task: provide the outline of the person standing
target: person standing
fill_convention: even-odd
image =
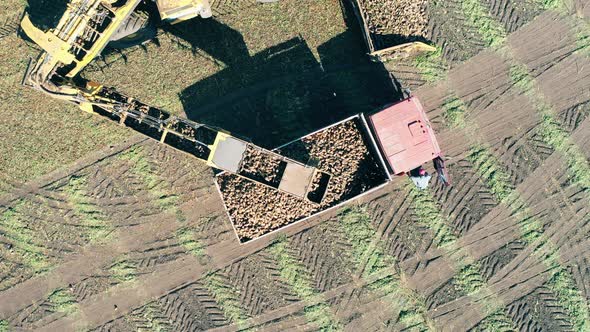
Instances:
[[[411,171],[409,175],[411,180],[415,184],[418,189],[423,190],[427,189],[429,185],[429,182],[432,177],[421,165],[420,167],[416,168]]]

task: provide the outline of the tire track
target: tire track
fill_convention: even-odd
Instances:
[[[342,232],[339,225],[331,221],[327,221],[317,226],[298,234],[290,240],[294,249],[293,253],[306,268],[314,278],[313,282],[316,289],[320,292],[324,292],[328,290],[350,282],[353,278],[355,272],[351,266],[353,261],[350,253],[351,245],[346,242],[346,237]]]
[[[296,296],[280,278],[280,273],[277,267],[277,263],[270,254],[265,250],[243,259],[231,265],[225,269],[225,273],[229,276],[229,283],[236,289],[240,289],[240,302],[247,311],[249,316],[256,316],[269,311],[274,310],[294,302],[298,300]]]
[[[462,235],[466,233],[486,215],[498,204],[493,195],[480,178],[473,168],[472,163],[465,159],[462,159],[449,164],[449,169],[450,175],[454,182],[452,187],[447,187],[437,183],[434,187],[434,196],[442,208],[445,215],[452,223],[452,228],[457,234]]]
[[[537,16],[543,12],[543,8],[541,8],[538,0],[522,0],[518,1],[508,0],[483,0],[482,3],[488,8],[491,15],[493,17],[502,24],[505,30],[509,33],[515,32],[517,30],[533,20]]]
[[[531,251],[537,246],[529,246],[507,265],[503,268],[501,273],[497,273],[490,281],[493,287],[501,287],[501,289],[507,290],[517,285],[516,289],[508,291],[495,290],[495,293],[502,295],[506,304],[512,301],[506,298],[508,294],[517,298],[527,293],[526,288],[531,289],[536,283],[539,287],[543,282],[543,278],[547,278],[551,269],[547,269],[541,261],[537,259],[541,254],[535,255],[531,255]],[[571,232],[575,234],[581,233],[575,226],[589,214],[585,213],[571,220],[566,216],[558,216],[559,220],[568,220],[567,227],[562,224],[554,224],[545,231],[551,242],[556,243],[558,249],[570,241],[562,239],[568,239],[567,232]],[[564,251],[562,247],[562,257],[561,264],[569,265],[566,263],[577,257],[585,257],[584,250],[570,250]],[[543,197],[543,195],[538,195],[546,201],[532,206],[531,210],[538,208],[548,209],[553,211],[558,209],[552,209],[545,203],[557,200],[552,197]],[[542,168],[549,168],[557,164],[557,160],[550,160]],[[462,317],[452,320],[457,322],[463,321],[468,313],[463,312]],[[538,190],[528,187],[526,183],[521,186],[532,192],[540,192]],[[563,252],[572,253],[572,257],[566,258]],[[466,299],[462,299],[455,302],[455,305],[460,302],[469,301]],[[555,216],[549,216],[548,219],[556,220]],[[533,183],[537,182],[529,178],[527,181]],[[584,231],[579,237],[584,237],[586,233]],[[446,312],[446,309],[439,308],[439,311]],[[519,280],[529,280],[526,282],[519,283]],[[456,308],[453,312],[461,312],[462,310],[456,311]],[[537,172],[544,171],[540,168]],[[576,209],[571,212],[576,214]],[[552,156],[553,159],[558,156]],[[529,263],[525,263],[528,259]]]
[[[451,63],[461,62],[468,59],[477,54],[485,47],[484,43],[480,42],[481,38],[477,37],[479,34],[476,28],[467,21],[463,19],[462,14],[461,1],[455,0],[445,1],[433,1],[429,3],[427,10],[427,15],[431,18],[429,21],[427,38],[442,48],[442,54],[444,59]]]

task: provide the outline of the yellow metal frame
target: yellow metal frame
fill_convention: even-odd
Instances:
[[[91,49],[81,61],[77,61],[76,67],[69,72],[66,76],[71,78],[76,75],[99,55],[119,28],[135,9],[141,0],[132,0],[123,6],[117,9],[114,13],[115,16],[110,25],[102,33],[100,38],[96,42]]]
[[[370,53],[371,60],[379,62],[383,62],[399,58],[403,58],[417,55],[417,54],[430,52],[434,52],[438,49],[436,47],[426,44],[422,42],[412,42],[391,47],[381,50]]]
[[[191,19],[202,14],[204,10],[208,10],[210,13],[210,5],[208,0],[157,0],[156,3],[160,12],[160,16],[163,21],[169,21],[170,24],[174,24]],[[184,14],[184,15],[175,16],[174,14]]]
[[[131,0],[126,4],[112,12],[114,16],[108,27],[104,30],[88,52],[81,60],[77,60],[74,54],[69,52],[76,38],[86,26],[90,18],[95,12],[96,7],[102,3],[109,8],[109,0],[97,0],[85,15],[80,15],[72,10],[76,7],[70,4],[62,17],[57,27],[50,31],[44,32],[33,25],[28,15],[25,15],[21,23],[22,30],[51,57],[48,59],[41,59],[42,63],[41,73],[48,74],[60,63],[67,65],[75,62],[75,67],[65,75],[70,78],[74,77],[100,54],[112,37],[141,1],[142,0]],[[71,26],[71,31],[61,31],[65,28]]]
[[[29,17],[26,13],[21,23],[21,27],[28,37],[32,39],[35,43],[45,50],[54,59],[67,65],[76,60],[73,54],[69,53],[70,46],[67,42],[62,40],[52,32],[44,32],[33,25]]]

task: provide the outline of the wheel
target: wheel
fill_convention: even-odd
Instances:
[[[115,33],[111,38],[111,40],[108,45],[109,47],[117,49],[122,49],[140,45],[156,37],[157,33],[157,29],[155,24],[150,18],[148,14],[143,12],[133,12]]]

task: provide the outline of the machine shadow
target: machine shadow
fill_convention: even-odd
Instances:
[[[256,144],[269,148],[273,148],[352,115],[373,110],[402,98],[402,93],[393,83],[393,79],[382,64],[372,63],[368,60],[361,32],[356,21],[347,19],[348,29],[319,47],[315,55],[302,37],[296,37],[250,56],[242,36],[236,31],[214,20],[194,20],[172,27],[169,32],[191,43],[193,47],[204,51],[220,62],[226,68],[213,76],[195,83],[182,91],[180,95],[187,117],[192,120],[223,128],[235,135],[252,140]],[[355,18],[347,6],[342,6],[346,18]]]
[[[382,64],[369,62],[360,26],[348,1],[340,1],[347,27],[346,31],[330,40],[313,51],[302,37],[296,37],[251,55],[242,35],[237,31],[215,19],[193,19],[172,26],[166,25],[161,26],[162,32],[183,41],[182,45],[189,45],[193,53],[204,54],[223,69],[215,75],[194,83],[183,90],[180,95],[187,117],[192,120],[225,129],[235,135],[248,139],[264,147],[273,148],[352,115],[373,110],[402,98],[402,90]],[[67,6],[68,0],[28,0],[28,11],[34,24],[46,29],[55,27]],[[103,54],[118,53],[125,62],[127,53],[141,48],[122,50],[107,48]],[[158,17],[153,5],[145,5],[142,9],[153,13],[153,17]]]
[[[43,30],[47,30],[56,27],[60,19],[65,11],[70,0],[27,0],[27,4],[26,11],[30,17],[33,24]]]

